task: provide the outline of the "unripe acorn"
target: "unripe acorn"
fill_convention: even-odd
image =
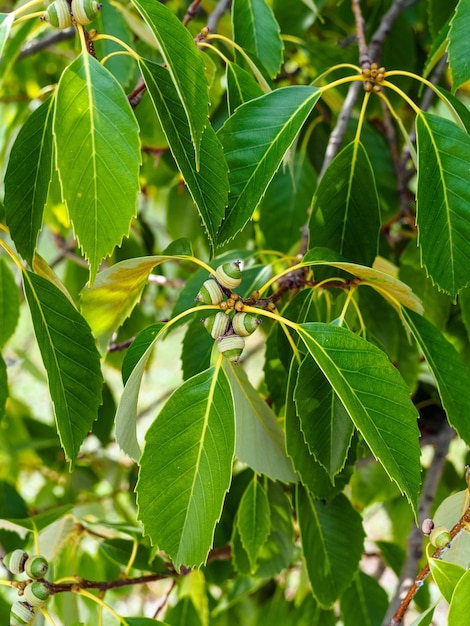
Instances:
[[[27,603],[34,607],[36,606],[38,607],[44,605],[49,597],[50,593],[49,584],[41,581],[36,580],[31,583],[24,588],[24,598]]]
[[[203,320],[204,325],[211,336],[216,339],[224,335],[228,329],[230,325],[230,319],[229,315],[223,312],[219,312],[215,315],[211,316]]]
[[[449,530],[442,526],[434,527],[431,532],[429,537],[431,544],[437,548],[442,548],[449,544],[451,538]]]
[[[56,0],[47,7],[45,14],[40,19],[49,23],[53,26],[63,29],[68,28],[72,23],[69,5],[66,0]]]
[[[33,619],[35,615],[35,611],[33,607],[27,603],[22,601],[17,600],[12,606],[10,614],[10,626],[23,626],[29,624]]]
[[[7,554],[3,558],[3,562],[6,568],[13,574],[19,574],[24,572],[24,566],[28,558],[28,554],[21,549],[17,549]]]
[[[222,290],[219,284],[213,279],[208,279],[203,283],[197,296],[195,300],[207,304],[219,304],[224,299],[224,295]]]
[[[240,267],[240,261],[236,261],[234,262],[228,262],[223,264],[218,267],[215,272],[215,276],[219,283],[224,287],[228,289],[233,289],[239,286],[242,280],[242,273]]]
[[[257,329],[261,322],[261,321],[256,315],[252,313],[239,312],[234,315],[232,322],[232,325],[235,332],[239,335],[243,336],[247,336],[253,333]]]
[[[72,13],[77,23],[83,25],[87,25],[95,19],[102,7],[101,3],[96,2],[96,0],[72,0],[71,5]]]
[[[25,563],[24,568],[25,573],[32,579],[38,579],[43,577],[47,573],[48,569],[48,562],[43,556],[39,555],[35,555],[28,558]]]
[[[234,334],[224,337],[219,338],[217,345],[220,353],[230,361],[237,363],[244,349],[245,341],[243,337]]]

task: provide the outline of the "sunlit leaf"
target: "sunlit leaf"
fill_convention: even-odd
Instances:
[[[11,28],[11,26],[16,16],[12,13],[5,14],[0,12],[0,57],[3,53],[4,47],[8,38]]]
[[[66,457],[73,466],[83,440],[91,430],[101,403],[102,378],[99,355],[89,326],[63,293],[47,280],[30,272],[25,272],[23,282],[37,340],[48,377],[49,388],[54,407],[58,432]]]
[[[248,101],[263,95],[263,90],[254,78],[252,74],[245,70],[235,63],[229,62],[226,66],[227,96],[228,106],[231,115],[237,107]]]
[[[470,62],[467,51],[468,49],[468,33],[467,29],[470,18],[470,3],[466,0],[460,0],[456,8],[450,23],[450,27],[448,35],[448,49],[449,65],[452,76],[452,87],[454,92],[464,83],[470,79]]]
[[[89,54],[82,54],[62,73],[57,92],[53,126],[57,155],[57,166],[64,200],[78,241],[90,263],[91,281],[95,278],[99,265],[104,257],[108,256],[129,232],[130,223],[136,212],[136,203],[139,186],[140,144],[138,134],[138,126],[123,89],[111,73]]]
[[[165,551],[179,570],[181,565],[198,566],[205,562],[213,540],[215,525],[221,514],[225,493],[230,485],[235,444],[234,410],[229,383],[222,368],[211,368],[188,380],[173,393],[147,432],[137,488],[138,514],[152,543]]]
[[[455,587],[458,582],[466,570],[462,567],[456,564],[438,559],[432,558],[429,560],[430,572],[441,593],[447,602],[450,604]]]
[[[6,404],[9,394],[7,373],[7,369],[6,364],[1,354],[0,355],[0,420],[4,417]]]
[[[448,617],[447,626],[466,626],[470,609],[470,570],[467,570],[462,576],[456,586],[453,593],[449,609]]]
[[[420,462],[419,433],[417,422],[418,414],[409,397],[409,389],[385,354],[375,346],[345,328],[319,323],[306,323],[298,326],[298,331],[303,341],[325,376],[374,455],[390,477],[407,497],[415,514],[420,484]]]
[[[470,139],[467,133],[450,121],[434,115],[422,113],[417,118],[416,124],[418,157],[417,206],[417,221],[422,262],[434,283],[453,297],[470,281],[468,269],[468,242],[470,238],[470,189],[467,183],[468,163],[470,159]]]
[[[7,223],[12,237],[19,252],[31,265],[39,234],[42,224],[43,213],[47,198],[52,171],[52,116],[54,99],[50,98],[35,110],[22,127],[12,148],[5,179],[5,207]]]

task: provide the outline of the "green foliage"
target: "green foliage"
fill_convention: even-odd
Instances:
[[[46,557],[51,567],[40,584],[51,597],[34,611],[45,623],[226,626],[379,625],[389,618],[391,589],[370,574],[370,551],[398,575],[405,560],[419,566],[405,539],[417,516],[434,499],[432,517],[450,546],[424,544],[435,592],[418,595],[416,625],[430,624],[434,611],[430,596],[447,600],[450,626],[468,622],[470,497],[460,475],[468,462],[470,387],[470,243],[468,1],[415,3],[404,12],[400,3],[351,3],[265,0],[105,2],[90,26],[77,23],[60,34],[44,17],[41,0],[8,6],[0,16],[0,148],[2,176],[0,214],[0,465],[1,469],[0,548]],[[11,580],[0,586],[0,618],[6,623],[14,597]],[[127,605],[130,585],[156,584],[136,595]],[[430,475],[442,471],[439,489],[429,495]],[[455,439],[445,466],[439,460],[448,453],[450,425]],[[393,623],[400,623],[409,604],[403,602]],[[415,582],[413,593],[424,584],[425,568]],[[379,67],[392,55],[397,68]]]

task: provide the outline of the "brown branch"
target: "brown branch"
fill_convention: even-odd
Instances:
[[[207,27],[209,32],[213,33],[217,31],[218,23],[225,13],[230,10],[231,6],[231,0],[219,0],[218,4],[208,17],[207,23]]]
[[[188,8],[186,13],[181,23],[185,26],[195,17],[196,17],[199,6],[201,2],[201,0],[193,0],[193,1]]]
[[[370,59],[368,47],[365,39],[364,28],[364,20],[360,6],[360,0],[352,0],[352,8],[355,19],[356,29],[356,35],[360,54],[359,61],[361,68],[366,66],[370,66],[371,59]]]
[[[17,60],[30,56],[61,42],[74,38],[76,34],[76,30],[73,26],[69,28],[55,31],[39,39],[36,39],[26,43],[18,56]]]

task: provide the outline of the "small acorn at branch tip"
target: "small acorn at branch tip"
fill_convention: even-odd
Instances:
[[[28,558],[25,563],[24,568],[25,573],[32,579],[38,579],[43,577],[47,573],[49,565],[47,560],[43,556],[39,555],[35,555]]]
[[[449,530],[442,526],[439,526],[432,529],[429,538],[431,544],[437,548],[442,548],[450,543],[451,538]]]
[[[422,523],[421,527],[423,534],[429,536],[434,527],[434,523],[432,519],[428,518],[426,518]]]
[[[237,287],[241,284],[242,278],[242,272],[240,268],[240,261],[234,261],[225,263],[217,267],[215,271],[215,276],[218,282],[224,287],[228,289],[233,289]]]

